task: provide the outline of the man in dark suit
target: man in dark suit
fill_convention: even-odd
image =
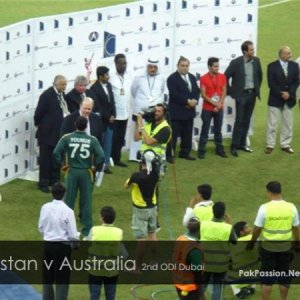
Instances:
[[[172,129],[172,144],[174,153],[175,153],[177,138],[180,137],[181,141],[179,157],[189,160],[195,160],[195,158],[190,156],[190,152],[192,148],[193,120],[196,114],[195,108],[198,102],[200,93],[199,87],[198,87],[195,76],[188,72],[190,63],[188,59],[184,57],[180,57],[177,66],[177,71],[170,75],[167,80],[167,84],[169,92],[169,111]],[[168,149],[167,154],[167,161],[172,162],[173,158]]]
[[[91,86],[91,90],[95,95],[95,112],[99,112],[99,113],[102,118],[104,128],[103,145],[104,146],[105,162],[104,162],[106,166],[104,172],[107,174],[112,174],[112,172],[109,168],[110,159],[111,153],[114,122],[116,116],[116,112],[114,98],[111,84],[107,81],[109,81],[109,69],[104,66],[99,66],[96,71],[97,77],[97,81]]]
[[[299,69],[296,62],[290,61],[292,53],[288,46],[285,46],[279,49],[279,59],[269,64],[267,70],[267,74],[269,90],[268,107],[268,118],[267,139],[267,143],[265,151],[266,154],[270,154],[274,149],[276,142],[276,133],[280,115],[282,120],[282,124],[280,138],[280,145],[282,150],[292,155],[294,152],[290,145],[292,140],[293,128],[293,113],[292,109],[296,104],[296,91],[299,84]]]
[[[250,41],[245,41],[241,46],[241,48],[243,55],[231,61],[225,72],[228,82],[228,87],[227,92],[231,97],[235,99],[236,107],[236,113],[234,126],[232,135],[231,154],[236,157],[238,156],[237,150],[242,150],[250,153],[254,151],[247,146],[246,140],[250,124],[251,117],[255,106],[256,98],[257,96],[260,100],[260,88],[262,81],[262,70],[260,62],[260,59],[254,56],[254,44]]]
[[[51,158],[54,149],[60,137],[60,131],[64,116],[68,114],[67,104],[64,99],[64,94],[67,84],[66,78],[61,75],[57,75],[54,79],[53,86],[49,88],[41,94],[34,115],[34,124],[37,128],[36,137],[38,139],[39,151],[39,180],[38,185],[41,191],[47,193],[51,192],[47,186],[52,185],[60,180],[60,170],[54,166]]]
[[[88,79],[84,76],[80,75],[75,78],[74,83],[74,88],[68,93],[67,93],[65,97],[70,113],[72,113],[79,110],[79,107],[81,102],[83,98],[89,97],[93,99],[93,101],[95,97],[93,93],[88,89],[87,90],[88,83]]]
[[[94,105],[94,101],[92,98],[86,97],[81,101],[79,110],[77,110],[71,114],[64,118],[62,125],[61,132],[61,136],[65,134],[70,133],[76,130],[75,122],[79,116],[83,116],[87,118],[88,122],[86,132],[90,135],[95,136],[99,142],[102,147],[103,145],[103,127],[101,117],[97,114],[92,112]]]

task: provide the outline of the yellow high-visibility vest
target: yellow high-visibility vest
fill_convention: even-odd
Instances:
[[[205,221],[201,222],[200,229],[200,240],[203,241],[204,253],[204,267],[205,271],[218,273],[225,272],[228,270],[230,255],[229,240],[232,229],[232,225],[228,224],[224,222],[217,222],[210,220],[212,221]]]
[[[292,230],[294,215],[294,204],[284,201],[271,201],[265,204],[264,203],[265,215],[265,221],[262,230],[261,238],[262,242],[262,247],[268,251],[277,252],[288,251],[291,247],[292,234]]]
[[[194,208],[194,214],[201,222],[204,221],[212,220],[213,216],[213,210],[212,212],[213,203],[210,204],[212,205],[207,206],[201,205]]]
[[[142,152],[143,152],[150,149],[154,151],[155,153],[161,157],[164,157],[167,145],[171,137],[171,133],[170,136],[167,142],[162,144],[157,143],[152,145],[149,145],[145,144],[142,140],[142,144],[141,148]],[[144,128],[145,132],[151,137],[155,136],[161,129],[165,127],[169,127],[171,129],[167,121],[165,120],[159,124],[155,127],[153,131],[151,131],[152,123],[145,123]]]

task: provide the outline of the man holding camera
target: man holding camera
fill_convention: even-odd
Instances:
[[[146,115],[147,119],[144,123],[142,114],[137,114],[136,126],[134,136],[135,141],[143,140],[142,141],[141,151],[144,152],[149,149],[153,150],[162,160],[165,160],[166,150],[167,144],[171,137],[171,129],[168,123],[165,119],[165,107],[161,104],[157,104],[154,109],[152,117],[150,112]]]

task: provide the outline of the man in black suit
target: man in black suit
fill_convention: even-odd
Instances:
[[[167,84],[169,92],[169,111],[172,129],[172,144],[174,153],[175,153],[177,138],[180,137],[181,141],[179,157],[189,160],[196,160],[189,155],[192,148],[193,120],[196,114],[195,108],[199,99],[200,91],[196,81],[196,77],[188,72],[190,63],[188,59],[184,57],[180,57],[177,66],[177,71],[170,75],[167,80]],[[172,162],[173,158],[168,149],[167,154],[167,161]]]
[[[47,186],[52,185],[60,180],[60,170],[54,166],[51,158],[54,149],[60,137],[60,131],[64,116],[68,114],[67,104],[64,99],[64,94],[67,84],[66,78],[61,75],[57,75],[54,79],[53,86],[49,88],[41,94],[34,115],[34,124],[37,128],[36,137],[38,139],[39,151],[39,180],[38,185],[41,191],[47,193],[51,192]]]
[[[241,48],[243,55],[231,61],[225,72],[225,76],[227,77],[228,85],[227,93],[233,98],[235,99],[236,111],[235,121],[232,135],[231,154],[236,157],[238,156],[237,150],[242,150],[250,153],[254,151],[247,146],[246,142],[251,118],[255,105],[256,97],[260,98],[260,88],[262,81],[262,70],[260,62],[260,59],[254,56],[254,44],[250,41],[245,41],[241,46]]]
[[[75,78],[74,83],[74,88],[68,93],[67,93],[65,97],[70,113],[72,113],[79,110],[79,107],[81,102],[83,98],[89,97],[93,99],[93,101],[95,97],[93,93],[88,89],[87,90],[88,83],[88,79],[84,76],[80,75]]]
[[[95,136],[99,142],[102,147],[103,145],[103,127],[101,117],[97,114],[92,112],[93,110],[94,105],[94,101],[92,98],[86,97],[81,101],[79,110],[77,110],[71,114],[64,118],[62,125],[61,132],[61,136],[68,133],[71,133],[76,130],[75,122],[79,116],[83,116],[87,118],[88,122],[86,132],[90,135]]]
[[[267,143],[265,151],[266,154],[270,154],[274,149],[276,142],[276,134],[279,118],[281,115],[282,124],[280,138],[280,143],[281,149],[287,153],[292,154],[295,152],[291,147],[292,136],[293,132],[293,113],[292,109],[296,104],[296,91],[299,84],[299,69],[297,63],[290,60],[292,55],[290,48],[287,45],[279,49],[279,59],[269,64],[267,70],[267,74],[269,90],[268,107],[268,118],[267,139]]]
[[[109,81],[109,69],[104,66],[99,66],[96,71],[97,77],[97,81],[91,86],[91,90],[95,95],[95,112],[99,112],[99,113],[102,118],[104,128],[103,145],[104,146],[105,162],[104,162],[106,166],[104,172],[107,174],[112,174],[112,172],[109,168],[110,158],[111,154],[113,131],[116,112],[114,98],[111,84],[107,81]]]

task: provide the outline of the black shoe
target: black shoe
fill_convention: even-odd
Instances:
[[[192,160],[190,161],[195,160],[196,160],[196,158],[192,157],[189,155],[179,155],[179,158],[182,158],[188,160]]]
[[[204,152],[200,152],[199,154],[198,152],[198,158],[200,159],[204,159],[205,157],[205,153]]]
[[[175,163],[175,161],[174,157],[167,157],[166,160],[168,163],[173,164]]]
[[[240,147],[239,150],[241,150],[245,152],[252,153],[253,151],[250,147],[244,146],[245,147]]]
[[[251,294],[249,295],[253,295],[255,292],[255,288],[250,287],[246,287],[248,288],[244,288]]]
[[[104,173],[107,174],[113,174],[111,170],[107,167],[104,169]]]
[[[217,155],[223,158],[227,158],[228,157],[226,153],[223,151],[219,151],[221,152],[216,152],[216,156]]]
[[[113,163],[115,164],[114,165],[122,167],[128,167],[128,165],[121,161],[117,161]]]
[[[39,186],[40,191],[44,192],[45,193],[50,193],[50,190],[48,186]]]
[[[231,150],[231,155],[235,157],[238,157],[238,154],[237,149],[233,148]]]
[[[238,299],[246,299],[251,295],[250,290],[249,292],[246,288],[242,288],[240,292],[239,293],[235,295]]]

